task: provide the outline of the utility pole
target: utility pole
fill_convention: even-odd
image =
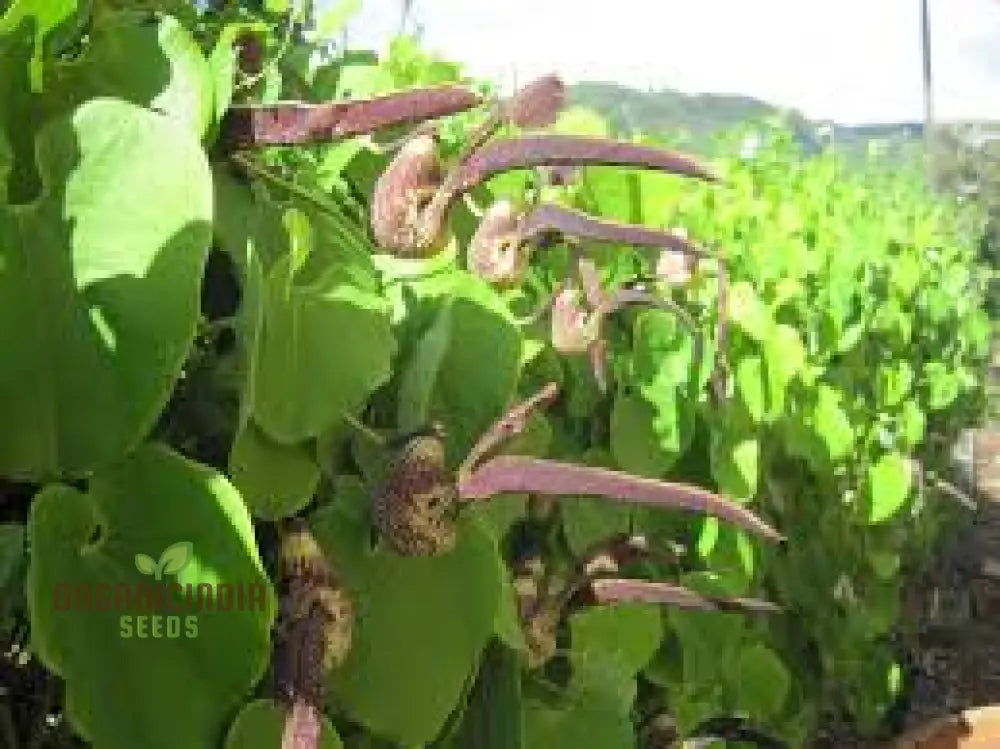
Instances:
[[[936,186],[934,148],[934,135],[932,73],[932,56],[929,11],[929,0],[921,0],[921,25],[922,47],[923,78],[924,120],[924,130],[926,154],[925,159],[928,183],[933,190]]]
[[[399,36],[405,33],[407,24],[412,10],[414,0],[402,0],[400,7],[400,19],[398,32]]]

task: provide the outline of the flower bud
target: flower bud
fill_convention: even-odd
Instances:
[[[438,434],[415,436],[404,445],[390,467],[387,479],[373,497],[373,517],[380,534],[392,550],[403,556],[432,556],[446,553],[454,548],[457,538],[458,493],[456,485],[446,466],[444,441]]]
[[[381,249],[398,256],[423,256],[440,231],[440,225],[428,232],[422,212],[435,193],[443,178],[434,138],[430,135],[420,135],[405,144],[376,182],[371,203],[371,225],[376,242]]]
[[[321,704],[328,671],[342,665],[350,650],[353,638],[355,611],[351,594],[334,574],[305,522],[300,519],[292,519],[288,524],[280,546],[280,575],[278,587],[281,595],[280,634],[275,646],[275,679],[279,694],[288,700],[304,699],[311,704]]]
[[[664,279],[673,284],[684,284],[691,280],[698,258],[694,255],[671,248],[663,248],[660,253],[657,260],[655,271],[656,276]],[[682,229],[672,229],[669,233],[683,241],[687,240],[687,232]]]
[[[598,337],[599,318],[584,306],[582,293],[578,288],[568,287],[558,293],[554,301],[551,315],[552,329],[552,343],[556,351],[565,354],[579,354],[587,352]]]
[[[507,117],[515,125],[522,128],[540,128],[552,125],[556,120],[560,111],[565,104],[566,90],[563,82],[557,75],[546,75],[528,84],[515,93],[507,105]]]
[[[323,670],[328,672],[343,665],[349,653],[353,640],[353,632],[355,613],[353,601],[347,590],[342,587],[326,587],[318,590],[316,594],[316,605],[321,614],[323,633]]]
[[[522,629],[527,647],[527,664],[530,669],[540,668],[553,658],[557,652],[557,633],[561,612],[557,607],[550,605],[542,605],[525,617],[522,622]]]

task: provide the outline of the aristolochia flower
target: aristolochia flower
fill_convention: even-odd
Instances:
[[[551,310],[551,340],[554,350],[564,354],[582,354],[588,352],[600,336],[600,313],[587,308],[582,290],[572,286],[568,286],[556,294]]]
[[[655,270],[655,275],[666,280],[670,283],[679,285],[686,283],[691,280],[697,260],[695,255],[670,247],[665,247],[660,253],[657,259]],[[683,241],[687,240],[687,232],[683,228],[670,230],[670,234]]]
[[[523,243],[520,231],[520,217],[510,200],[500,200],[492,205],[486,212],[470,242],[467,257],[468,269],[481,278],[497,285],[507,285],[521,281],[527,269],[529,258],[529,250]]]
[[[386,480],[372,492],[373,518],[381,537],[394,552],[407,556],[441,555],[454,548],[457,536],[457,517],[462,507],[473,501],[487,501],[497,495],[510,492],[570,497],[598,496],[614,501],[628,501],[652,506],[706,512],[770,540],[781,540],[780,534],[746,508],[701,488],[637,477],[617,471],[524,456],[501,455],[479,462],[506,440],[523,431],[532,413],[545,403],[554,399],[558,391],[552,382],[538,394],[515,406],[489,429],[472,448],[455,475],[446,468],[443,433],[438,427],[410,438],[392,464]]]

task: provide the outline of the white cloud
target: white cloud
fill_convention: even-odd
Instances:
[[[426,45],[444,56],[465,63],[472,74],[509,82],[515,71],[520,81],[541,73],[558,70],[567,80],[613,80],[639,87],[668,87],[690,92],[740,93],[802,110],[807,116],[849,123],[922,119],[922,98],[919,1],[913,0],[842,0],[834,5],[798,0],[687,0],[620,0],[596,2],[581,0],[415,0],[411,16],[423,25]],[[1000,3],[995,0],[931,0],[936,108],[941,119],[1000,117]],[[350,28],[351,45],[381,47],[399,28],[401,0],[369,0]]]

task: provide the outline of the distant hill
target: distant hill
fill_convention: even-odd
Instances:
[[[710,137],[718,131],[731,128],[749,120],[757,120],[782,114],[808,152],[819,150],[824,138],[822,131],[827,128],[836,146],[850,152],[864,152],[873,139],[883,140],[900,146],[919,141],[923,136],[924,126],[919,122],[910,122],[852,126],[810,120],[795,110],[782,110],[762,100],[742,95],[704,94],[685,94],[675,90],[641,91],[615,83],[597,82],[583,82],[571,86],[569,95],[570,103],[591,107],[607,118],[616,132],[622,134],[638,130],[650,133],[685,132],[690,137],[690,149],[698,151],[707,146]]]

